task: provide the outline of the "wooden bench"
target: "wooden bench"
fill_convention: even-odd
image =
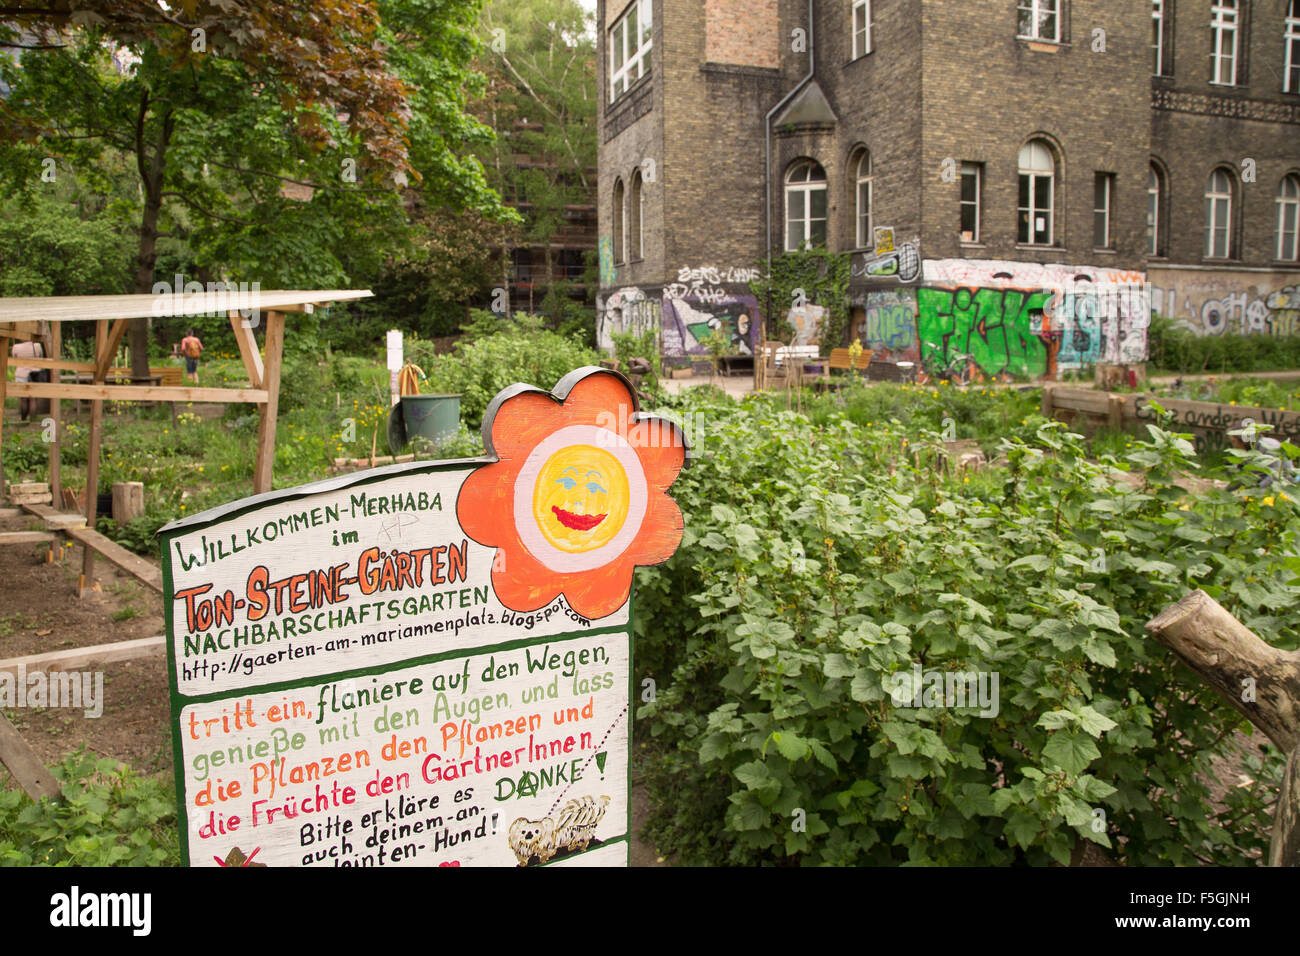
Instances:
[[[832,349],[829,361],[829,369],[836,370],[852,371],[850,352],[848,347]],[[865,349],[858,355],[855,370],[865,373],[871,361],[873,350]]]

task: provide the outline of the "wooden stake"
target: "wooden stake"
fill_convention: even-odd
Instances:
[[[283,312],[273,310],[266,313],[267,324],[264,351],[264,369],[263,386],[266,392],[266,402],[259,407],[259,425],[254,478],[254,494],[260,494],[270,491],[272,487],[279,384],[281,371],[285,323]]]
[[[0,489],[2,489],[5,477],[3,450],[3,421],[7,382],[7,375],[10,353],[10,339],[0,339]]]
[[[97,513],[99,462],[102,440],[103,410],[103,399],[92,399],[87,464],[86,493],[86,524],[89,529],[95,529]],[[94,581],[95,551],[91,548],[83,546],[83,565],[80,579],[78,598],[84,598],[87,584]],[[108,320],[97,320],[96,325],[95,354],[104,359],[108,340]],[[95,375],[95,385],[101,384],[104,374],[97,368]]]
[[[61,469],[61,447],[62,429],[61,401],[56,397],[51,397],[50,416],[53,421],[53,439],[50,443],[48,457],[49,482],[53,504],[57,508],[62,498]],[[58,361],[61,353],[61,323],[53,322],[51,326],[51,359]],[[58,382],[60,372],[52,371],[51,382]]]

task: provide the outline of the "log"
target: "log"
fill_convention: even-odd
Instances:
[[[1269,859],[1269,866],[1300,866],[1300,747],[1291,752],[1283,777],[1275,812]]]
[[[1287,754],[1300,745],[1300,653],[1280,650],[1269,646],[1202,590],[1198,588],[1145,624],[1148,635],[1166,646]],[[1254,680],[1254,701],[1243,699],[1247,680]]]
[[[112,519],[119,524],[124,524],[129,521],[144,514],[144,487],[142,482],[114,482],[112,489]]]

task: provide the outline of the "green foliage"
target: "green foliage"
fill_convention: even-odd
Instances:
[[[786,318],[791,307],[802,302],[824,306],[827,311],[820,337],[823,354],[840,344],[849,318],[848,292],[851,258],[849,253],[833,253],[821,247],[782,253],[772,259],[768,277],[749,282],[749,287],[767,313],[767,338],[787,342],[792,341],[794,331]]]
[[[625,370],[628,362],[634,358],[641,358],[651,362],[652,374],[642,381],[646,391],[657,392],[659,379],[662,372],[662,359],[658,331],[649,329],[638,335],[632,332],[613,332],[611,336],[615,351],[615,357]]]
[[[1198,335],[1175,320],[1153,315],[1148,332],[1148,347],[1149,361],[1152,368],[1184,373],[1216,372],[1221,373],[1300,368],[1300,336],[1274,337],[1263,335]]]
[[[1096,841],[1124,865],[1242,865],[1265,847],[1282,755],[1275,754],[1221,806],[1213,806],[1207,779],[1214,758],[1230,755],[1243,720],[1143,634],[1144,623],[1191,588],[1202,587],[1270,644],[1296,647],[1299,509],[1287,497],[1213,488],[1190,495],[1173,480],[1199,469],[1188,439],[1153,426],[1122,459],[1089,460],[1082,440],[1058,423],[1016,417],[1000,435],[1007,467],[953,479],[937,473],[933,401],[972,423],[1004,418],[1007,393],[954,395],[874,386],[886,395],[817,401],[808,416],[788,412],[779,398],[754,397],[740,404],[688,394],[675,411],[703,417],[694,442],[703,456],[673,486],[687,527],[681,548],[667,564],[638,571],[636,630],[639,667],[659,682],[658,697],[637,712],[652,806],[651,832],[661,848],[692,864],[989,865],[1066,863],[1078,840]],[[893,703],[894,679],[909,685],[914,664],[929,672],[994,672],[1000,677],[999,711],[982,717],[977,707],[911,708]],[[1144,470],[1140,488],[1113,478],[1112,468]],[[911,418],[905,425],[883,407],[891,397]]]
[[[60,784],[63,801],[42,800],[36,804],[18,788],[0,790],[0,866],[175,866],[180,864],[173,786],[156,778],[143,777],[113,759],[96,759],[81,749],[51,771]]]
[[[81,201],[35,191],[25,196],[0,202],[0,297],[39,296],[86,294],[120,294],[126,289],[130,256],[121,243],[122,223],[110,213],[94,212],[91,202],[83,215]]]
[[[501,389],[516,383],[525,383],[549,390],[567,373],[579,367],[598,364],[601,356],[578,341],[538,327],[538,319],[519,315],[511,319],[484,317],[492,314],[479,312],[477,321],[497,323],[498,334],[458,342],[454,354],[427,356],[421,365],[428,377],[428,392],[461,394],[461,419],[472,428],[479,428],[487,405]]]

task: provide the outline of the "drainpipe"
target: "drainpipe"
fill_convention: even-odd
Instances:
[[[765,247],[768,277],[771,271],[771,172],[771,118],[802,89],[813,76],[815,71],[814,14],[814,0],[808,0],[808,37],[809,71],[765,116]]]

